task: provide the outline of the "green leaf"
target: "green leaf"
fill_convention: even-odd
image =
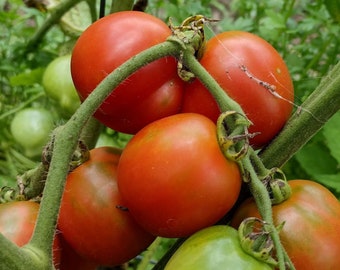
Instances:
[[[323,141],[324,139],[321,133],[319,136],[308,144],[298,152],[295,156],[302,168],[312,177],[323,174],[333,174],[337,173],[338,162],[334,158],[330,153],[330,151],[325,145]]]
[[[324,0],[324,3],[328,11],[333,18],[333,19],[339,23],[340,23],[340,1],[338,0]]]
[[[323,129],[323,133],[325,138],[325,142],[330,151],[331,155],[337,160],[338,164],[338,168],[340,169],[340,139],[339,141],[340,135],[340,112],[338,112],[330,119],[324,127]]]
[[[336,174],[330,174],[332,175],[327,174],[323,174],[315,176],[315,181],[318,182],[326,187],[331,190],[333,194],[335,194],[340,200],[340,173]]]
[[[43,68],[38,68],[36,69],[27,71],[14,76],[10,77],[10,82],[11,86],[28,86],[32,85],[36,83],[40,83],[41,81],[44,70]]]

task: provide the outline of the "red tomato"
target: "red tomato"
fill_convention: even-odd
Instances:
[[[154,235],[166,237],[184,237],[213,224],[223,217],[234,204],[239,195],[241,180],[238,166],[224,157],[216,140],[216,127],[211,120],[202,115],[189,113],[170,116],[151,123],[136,134],[127,145],[122,154],[118,169],[118,184],[119,190],[131,214],[142,227]]]
[[[98,265],[97,265],[93,262],[89,261],[84,258],[83,258],[74,251],[67,242],[67,241],[63,239],[62,235],[60,234],[61,235],[60,239],[61,239],[62,250],[61,251],[61,263],[58,269],[59,270],[96,270]]]
[[[281,241],[297,270],[330,270],[337,269],[340,264],[340,247],[339,243],[340,235],[340,203],[332,193],[324,187],[315,182],[306,180],[291,180],[289,183],[292,189],[292,196],[287,200],[280,204],[273,206],[273,213],[274,223],[278,225],[285,221],[285,223],[280,233]],[[260,217],[253,199],[248,199],[240,206],[232,220],[232,226],[237,227],[244,218],[249,217]]]
[[[31,201],[16,201],[12,202],[0,204],[0,232],[7,238],[16,244],[21,247],[29,242],[33,233],[38,214],[39,208],[39,204],[35,202]],[[54,239],[53,251],[53,255],[54,265],[57,266],[60,264],[60,241],[58,236]]]
[[[155,238],[140,228],[131,217],[129,212],[119,209],[119,206],[125,205],[118,191],[116,180],[116,169],[120,156],[119,150],[111,147],[102,147],[90,150],[90,159],[71,172],[68,176],[62,200],[58,224],[64,238],[79,255],[100,265],[117,265],[125,262],[133,258],[150,245]]]
[[[71,62],[71,71],[73,80],[81,100],[85,99],[108,74],[136,54],[166,40],[171,34],[169,27],[161,20],[146,13],[134,11],[124,11],[109,15],[99,20],[92,25],[80,36],[73,50]],[[147,124],[157,119],[179,112],[183,93],[183,83],[177,75],[177,67],[176,60],[172,57],[166,57],[146,65],[120,84],[95,113],[95,117],[105,125],[115,130],[126,133],[134,133]]]
[[[251,143],[256,147],[260,147],[267,143],[278,133],[285,123],[290,115],[292,110],[292,104],[294,96],[293,91],[293,85],[287,68],[283,60],[279,54],[271,45],[261,38],[250,33],[239,31],[229,31],[217,35],[207,42],[203,55],[200,62],[216,80],[229,96],[239,103],[248,117],[253,123],[249,130],[251,133],[258,132],[262,133],[251,139]],[[220,113],[217,104],[207,89],[196,78],[186,89],[182,112],[194,112],[203,114],[207,116],[215,122]]]

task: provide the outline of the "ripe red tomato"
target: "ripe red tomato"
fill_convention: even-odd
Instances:
[[[64,240],[61,233],[61,237],[60,237],[62,249],[61,250],[61,262],[59,266],[58,270],[96,270],[98,266],[96,263],[89,261],[84,258],[83,258],[72,249],[65,239]]]
[[[239,31],[229,31],[217,35],[207,42],[203,55],[200,62],[216,80],[229,96],[239,103],[248,117],[253,123],[249,130],[251,133],[258,132],[262,133],[251,139],[251,143],[256,147],[262,146],[270,141],[281,129],[289,117],[292,110],[292,104],[294,96],[293,91],[293,85],[287,68],[283,60],[279,54],[271,45],[261,38],[250,33]],[[186,87],[182,111],[200,113],[205,115],[215,122],[220,113],[217,104],[206,88],[196,79]]]
[[[184,237],[213,224],[223,217],[234,204],[239,195],[241,180],[238,166],[224,157],[216,140],[216,127],[212,121],[204,116],[197,114],[188,113],[170,116],[154,122],[145,127],[132,138],[123,151],[118,167],[118,184],[119,190],[131,214],[144,229],[157,236],[170,237]]]
[[[14,201],[16,202],[11,202],[0,204],[0,232],[7,238],[16,244],[21,247],[29,242],[33,233],[38,214],[39,208],[39,204],[35,202],[31,201]],[[54,265],[57,266],[60,264],[60,241],[58,236],[55,237],[53,248],[53,257]]]
[[[172,34],[169,28],[162,20],[145,13],[134,11],[123,11],[106,16],[93,24],[80,36],[73,50],[71,62],[71,71],[73,80],[81,99],[84,100],[107,75],[127,60],[140,52],[164,41]],[[160,118],[179,112],[183,93],[183,83],[177,75],[177,65],[174,57],[165,57],[149,64],[140,69],[118,86],[95,113],[95,117],[105,125],[117,131],[133,134],[148,123]]]
[[[90,150],[90,159],[71,172],[68,176],[62,200],[58,224],[64,238],[79,255],[100,265],[117,265],[125,262],[133,258],[149,246],[154,239],[154,237],[144,231],[131,217],[129,212],[121,210],[118,206],[125,205],[118,191],[116,179],[116,169],[120,156],[120,151],[111,147],[101,147]]]
[[[280,233],[281,241],[297,270],[317,270],[322,269],[329,270],[338,268],[340,264],[340,247],[339,243],[340,235],[340,203],[332,193],[324,187],[315,182],[306,180],[291,180],[289,183],[292,189],[292,196],[287,200],[280,204],[273,206],[273,215],[275,226],[285,222],[284,226]],[[237,227],[244,218],[249,217],[260,217],[253,199],[248,199],[240,206],[232,220],[232,226]]]

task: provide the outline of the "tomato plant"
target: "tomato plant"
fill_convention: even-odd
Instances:
[[[240,175],[238,167],[235,163],[225,159],[216,140],[216,126],[210,119],[198,114],[187,113],[170,116],[151,123],[136,134],[128,143],[122,154],[118,167],[118,184],[119,190],[131,214],[144,229],[157,236],[172,237],[180,237],[187,236],[194,232],[217,222],[234,204],[239,194],[241,183]]]
[[[72,53],[71,66],[72,78],[82,101],[83,101],[108,74],[134,55],[152,46],[165,41],[171,32],[167,25],[157,18],[143,12],[125,11],[109,15],[92,24],[79,38]],[[173,57],[165,57],[145,66],[133,74],[115,89],[95,113],[95,117],[107,126],[115,130],[126,133],[134,133],[147,124],[155,120],[179,112],[182,99],[182,81],[177,75],[176,62]]]
[[[284,226],[280,232],[281,240],[288,254],[297,270],[336,269],[340,262],[340,248],[338,241],[340,234],[340,203],[330,191],[321,185],[315,182],[307,180],[291,180],[289,183],[292,189],[292,194],[290,198],[282,203],[273,206],[273,215],[274,221],[277,226],[284,222]],[[260,217],[253,199],[248,199],[239,207],[232,221],[232,226],[237,227],[244,218],[253,216]]]
[[[43,74],[42,83],[44,87],[46,94],[54,100],[56,101],[62,111],[62,115],[68,116],[72,115],[79,106],[80,105],[80,101],[75,88],[72,80],[70,67],[71,55],[67,53],[67,55],[60,56],[53,60],[47,67]]]
[[[174,254],[170,259],[165,268],[165,270],[194,270],[199,269],[203,270],[218,269],[238,269],[261,270],[274,269],[266,263],[261,262],[244,252],[240,244],[237,231],[232,227],[221,225],[216,225],[211,227],[198,231],[187,239]]]
[[[13,119],[10,126],[11,132],[14,139],[19,145],[23,147],[26,155],[30,157],[34,157],[41,154],[43,146],[47,143],[50,133],[53,129],[54,123],[52,114],[44,108],[35,108],[31,107],[22,110],[17,113]]]
[[[22,246],[28,243],[33,233],[34,227],[36,222],[39,209],[39,204],[35,202],[31,201],[17,201],[13,202],[4,203],[0,204],[0,232],[7,238],[19,246]],[[57,266],[60,264],[60,241],[58,236],[54,239],[53,251],[53,255],[54,265]]]
[[[293,91],[293,85],[287,68],[283,60],[277,51],[267,42],[263,39],[253,34],[241,31],[226,31],[215,36],[207,42],[200,62],[215,79],[229,96],[239,103],[250,120],[253,124],[249,129],[250,133],[260,133],[250,140],[254,146],[259,147],[269,142],[280,130],[286,122],[292,111],[292,103],[294,98]],[[220,113],[219,109],[214,99],[202,83],[196,79],[186,87],[182,111],[200,113],[208,116],[211,120],[216,121]]]
[[[73,171],[68,176],[62,200],[58,225],[65,239],[74,250],[80,255],[100,265],[117,265],[125,262],[133,258],[146,248],[155,238],[147,233],[131,218],[130,213],[119,208],[124,204],[118,190],[116,180],[116,169],[120,156],[120,151],[114,148],[108,147],[101,147],[90,150],[90,159],[78,167]]]

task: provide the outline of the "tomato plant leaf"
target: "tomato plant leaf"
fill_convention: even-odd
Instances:
[[[10,82],[11,86],[27,86],[32,85],[36,83],[40,83],[42,78],[42,76],[44,69],[42,68],[39,68],[31,70],[10,77]]]
[[[337,197],[339,200],[340,198],[340,173],[336,173],[338,174],[321,174],[316,176],[315,181],[320,182],[318,183],[322,184],[332,191]]]
[[[303,148],[296,154],[296,158],[301,166],[311,177],[315,177],[316,175],[325,174],[333,174],[337,172],[337,168],[338,162],[329,154],[329,150],[324,143],[324,137],[319,133],[316,138]]]
[[[339,167],[340,161],[340,140],[339,142],[340,134],[340,112],[339,112],[333,116],[327,123],[324,127],[323,129],[323,133],[325,137],[325,142],[330,150],[331,155],[336,159],[338,163],[338,167]]]

